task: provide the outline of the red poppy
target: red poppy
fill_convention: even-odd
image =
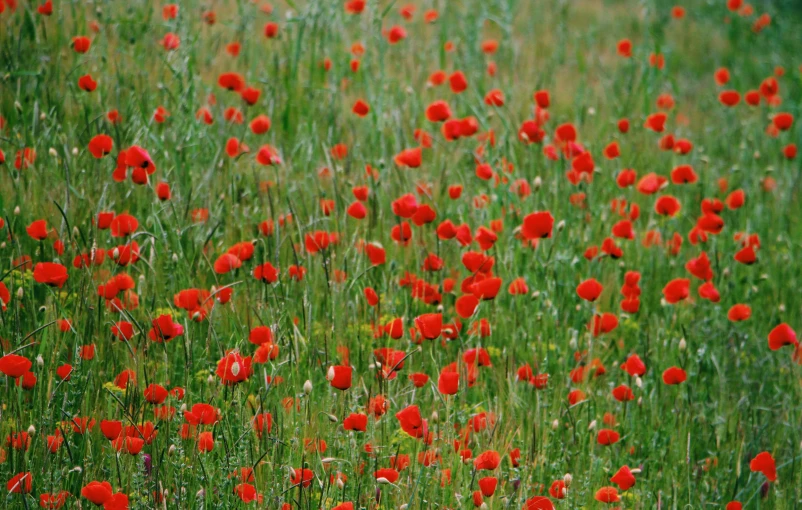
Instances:
[[[111,137],[105,134],[101,134],[93,137],[89,142],[88,149],[95,158],[99,159],[111,153],[113,145],[113,141]]]
[[[677,367],[670,367],[663,372],[662,376],[663,382],[667,385],[676,385],[686,381],[687,379],[687,375],[686,371],[681,368]]]

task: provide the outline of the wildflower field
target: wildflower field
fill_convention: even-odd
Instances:
[[[0,508],[263,509],[800,509],[802,502],[802,198],[799,146],[802,142],[802,9],[796,1],[738,0],[289,0],[188,0],[173,4],[146,1],[0,0],[0,479]]]

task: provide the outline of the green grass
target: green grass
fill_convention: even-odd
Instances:
[[[725,1],[684,0],[685,18],[671,18],[671,3],[656,1],[415,0],[412,21],[401,17],[402,2],[369,0],[362,15],[347,14],[342,1],[276,1],[269,15],[256,2],[181,2],[176,19],[163,20],[162,6],[144,2],[55,2],[51,17],[36,13],[39,4],[21,0],[0,14],[0,147],[6,158],[0,169],[0,276],[11,297],[0,317],[2,352],[28,357],[37,381],[29,390],[0,374],[0,439],[30,430],[28,449],[3,444],[0,482],[30,471],[34,487],[28,496],[9,491],[1,497],[3,508],[37,508],[40,494],[69,491],[66,508],[93,506],[80,492],[90,481],[107,481],[136,508],[331,508],[349,500],[357,508],[471,508],[480,477],[496,476],[499,488],[483,501],[489,509],[520,508],[569,473],[573,481],[556,508],[604,508],[594,496],[624,464],[639,471],[618,506],[636,509],[723,508],[736,499],[746,508],[796,509],[802,506],[802,373],[791,346],[769,350],[768,333],[780,323],[802,330],[800,162],[782,155],[787,144],[801,145],[802,51],[800,12],[788,3],[754,2],[754,15],[728,12]],[[439,312],[450,325],[467,271],[462,256],[481,247],[438,238],[436,228],[446,218],[473,231],[500,219],[504,226],[489,251],[502,287],[495,299],[481,302],[456,339],[413,342],[416,316]],[[261,325],[272,326],[279,354],[238,385],[224,385],[214,371],[227,350],[254,355],[248,332]],[[593,182],[569,183],[570,159],[549,160],[543,153],[562,123],[572,123],[595,162]],[[159,433],[138,455],[119,454],[100,431],[100,420],[155,424]],[[723,200],[737,188],[746,192],[743,208],[722,210],[723,231],[694,246],[689,239],[705,198]],[[624,256],[584,259],[586,248],[601,245],[621,216],[610,203],[617,198],[640,208],[632,240],[615,239]],[[134,145],[147,149],[157,168],[144,186],[112,179],[118,154]],[[424,111],[435,100],[447,100],[455,118],[476,117],[478,134],[448,142]],[[780,67],[778,105],[723,107],[718,98],[722,89],[755,90]],[[122,272],[132,276],[139,307],[121,313],[107,304],[96,288]],[[232,289],[231,301],[206,307],[202,318],[177,307],[173,297],[184,289]],[[543,89],[552,95],[543,143],[522,143],[518,128],[534,116],[533,92]],[[74,268],[74,257],[135,242],[140,246],[140,261],[122,267],[111,257],[91,268]],[[553,236],[529,248],[517,237],[526,214],[547,210],[555,217]],[[392,202],[409,192],[437,213],[433,223],[419,227],[393,214]],[[625,167],[670,178],[666,188],[651,196],[615,184]],[[69,277],[61,289],[38,283],[21,257],[66,265]],[[143,392],[151,384],[184,388],[184,399],[168,396],[174,418],[157,419]],[[434,440],[428,445],[402,431],[394,414],[413,404],[419,407]],[[699,297],[700,281],[684,268],[703,251],[709,256],[719,303]],[[235,243],[253,241],[254,256],[226,275],[214,271],[215,260]],[[135,234],[116,238],[92,220],[107,210],[137,218]],[[204,402],[220,410],[220,419],[182,436],[185,409]],[[218,76],[237,72],[262,94],[254,106],[218,85]],[[373,351],[387,346],[407,356],[393,380],[382,379]],[[419,168],[401,168],[393,160],[401,150],[418,147],[416,128],[432,135]],[[469,86],[461,95],[426,83],[436,70],[465,72]],[[234,470],[252,467],[260,503],[243,503],[235,492]],[[166,313],[183,327],[183,334],[164,344],[149,339],[152,321]],[[621,312],[625,272],[641,272],[639,312]],[[663,134],[643,128],[661,93],[674,97]],[[736,261],[738,231],[760,236],[757,262],[747,266]],[[479,346],[492,360],[470,388],[463,353]],[[491,472],[479,472],[458,453],[499,451],[502,464]],[[430,284],[443,296],[440,304],[419,300],[402,280],[409,273]],[[373,474],[401,453],[411,461],[394,484],[378,483]],[[690,297],[674,305],[664,302],[662,290],[674,278],[691,278]],[[456,360],[460,371],[459,391],[453,396],[438,392],[440,370]],[[329,367],[347,363],[354,367],[351,388],[339,392],[326,379]],[[368,186],[367,217],[358,221],[347,214],[354,186]],[[777,482],[749,469],[752,458],[767,450],[776,460]],[[596,312],[617,315],[617,328],[594,338],[586,327]],[[678,253],[642,242],[648,230],[684,239]],[[314,255],[304,239],[317,231],[338,233],[339,242]],[[454,449],[472,416],[492,412],[491,424]],[[669,132],[694,144],[688,155],[659,149],[659,140]],[[576,286],[593,277],[605,288],[593,304],[577,297]],[[100,133],[113,138],[112,154],[97,160],[86,147]],[[674,218],[657,215],[654,201],[669,193],[683,206]],[[520,365],[550,377],[543,390],[516,379]],[[374,329],[398,317],[405,319],[402,339],[374,335]],[[341,421],[353,412],[370,414],[364,433],[345,431]],[[694,184],[672,184],[671,169],[690,164],[699,176]],[[280,270],[276,284],[255,280],[252,269],[268,261]],[[791,128],[771,137],[766,130],[780,111],[796,117]],[[632,377],[619,367],[634,352],[647,364],[643,377]],[[265,143],[277,148],[282,164],[261,166],[255,156]],[[382,243],[387,262],[375,267],[363,251],[364,242]],[[250,428],[255,413],[271,413],[273,429],[260,437]],[[309,488],[293,485],[289,471],[304,466],[316,475]],[[136,334],[125,343],[110,334],[115,321],[130,321]],[[412,224],[412,241],[403,247],[390,237],[402,220]],[[672,365],[687,371],[687,382],[666,386],[661,376]],[[606,373],[572,382],[572,370],[601,363]],[[270,131],[256,136],[247,125],[259,113],[271,118]],[[46,220],[49,236],[40,242],[25,232],[34,220]],[[752,307],[748,321],[730,322],[727,310],[739,303]],[[602,427],[620,432],[620,442],[601,447],[595,437]],[[91,431],[74,433],[69,421],[78,416],[97,420]],[[378,420],[367,407],[378,394],[387,398],[387,412]],[[35,162],[15,169],[15,155],[26,147],[36,150]],[[623,383],[633,388],[634,401],[617,402],[611,391]],[[439,255],[445,267],[436,273],[421,270],[428,254]],[[232,136],[251,150],[232,159],[225,150]],[[201,454],[196,432],[212,432],[214,449]],[[92,40],[86,54],[73,52],[72,38],[83,34]],[[504,92],[504,106],[488,106],[483,99],[492,88]],[[627,37],[634,45],[632,58],[618,57],[615,44]],[[382,33],[398,24],[408,37],[392,45]],[[490,164],[499,180],[476,177],[477,160]],[[65,440],[56,453],[48,453],[46,437],[61,431]],[[99,84],[91,94],[79,89],[78,78],[89,73]],[[169,31],[181,38],[178,49],[167,52],[160,42]],[[611,141],[618,141],[622,156],[610,161],[602,153]],[[357,73],[350,69],[354,42],[364,45]],[[529,292],[511,296],[506,287],[520,276]],[[225,122],[227,107],[240,108],[244,124]],[[357,98],[371,106],[365,118],[350,112]],[[730,83],[717,87],[713,72],[727,66]],[[772,23],[757,34],[751,28],[764,11]],[[121,389],[114,380],[127,369],[137,376]],[[430,382],[416,389],[407,376],[426,373]],[[156,186],[168,182],[173,197],[159,201]],[[381,304],[368,307],[364,288],[374,288]],[[662,71],[648,64],[652,52],[666,57]],[[62,382],[55,369],[71,363],[71,380]],[[482,53],[483,40],[499,41],[495,55]],[[292,264],[307,270],[301,282],[289,278]],[[209,126],[195,118],[207,106],[215,121]],[[277,38],[263,36],[266,22],[278,23]],[[532,193],[520,197],[513,183],[527,181]],[[326,442],[326,452],[304,447],[306,440]],[[163,124],[152,118],[159,105],[170,113]],[[273,220],[273,235],[263,236],[258,224]],[[237,58],[226,53],[227,43],[242,43]],[[79,351],[94,344],[94,359],[80,359]],[[572,390],[582,390],[587,398],[569,405]],[[348,145],[344,159],[331,154],[336,144]],[[330,215],[322,214],[321,199],[336,203]],[[435,23],[423,21],[429,8],[440,13]],[[522,457],[516,467],[507,454],[517,447]],[[630,119],[629,133],[618,132],[620,118]],[[464,187],[458,200],[448,197],[453,185]],[[437,460],[429,466],[418,460],[425,451]],[[204,11],[217,14],[215,25],[204,23]],[[108,111],[118,110],[122,122],[109,123]],[[61,332],[59,319],[71,319],[71,329]],[[496,144],[479,141],[492,129]],[[208,210],[208,220],[196,221],[197,210]],[[484,319],[491,334],[479,334]]]

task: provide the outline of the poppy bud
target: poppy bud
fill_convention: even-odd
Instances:
[[[339,490],[340,490],[344,489],[344,481],[341,479],[343,478],[337,478],[337,479],[336,483]]]
[[[539,190],[542,185],[542,180],[540,176],[536,176],[533,182],[533,187],[535,191]]]
[[[14,102],[15,109],[16,109],[20,112],[22,111],[22,107],[20,103],[17,101]]]
[[[566,473],[563,478],[566,488],[570,487],[570,486],[572,482],[572,476],[570,473]]]
[[[642,379],[638,376],[636,376],[634,382],[635,382],[635,386],[639,388],[642,388],[643,384]]]
[[[214,377],[210,374],[207,378],[207,383],[210,384],[214,383]]]
[[[75,227],[73,227],[73,236],[76,237],[80,235],[80,232],[77,226]]]
[[[168,456],[172,456],[174,455],[176,450],[176,447],[173,443],[168,449]]]
[[[14,215],[18,215],[22,212],[21,211],[19,206],[16,206],[13,212],[14,212]]]
[[[40,120],[42,121],[46,120],[46,115],[45,113],[41,113],[40,116]]]
[[[27,432],[29,436],[31,436],[35,435],[36,431],[36,429],[34,425],[30,425],[28,428]]]
[[[49,152],[50,156],[55,157],[57,157],[58,153],[57,153],[56,149],[51,147],[48,152]]]
[[[313,388],[312,384],[310,380],[308,380],[303,384],[303,389],[304,393],[308,395],[311,394]]]
[[[595,420],[591,421],[588,427],[588,430],[594,430],[597,424],[597,422],[598,421]]]
[[[175,252],[172,256],[172,261],[174,262],[178,262],[179,259],[177,254]]]
[[[540,291],[533,291],[532,296],[531,294],[532,299],[538,299],[540,296]]]
[[[558,222],[557,227],[556,227],[558,232],[563,231],[566,225],[566,224],[565,220],[560,220],[562,221]]]
[[[430,419],[433,423],[434,423],[438,422],[439,418],[439,415],[436,410],[434,412],[433,410]]]
[[[338,418],[335,416],[331,414],[323,413],[324,414],[327,416],[328,420],[332,423],[336,423],[338,422]]]
[[[196,499],[200,499],[205,497],[205,491],[204,489],[200,489],[196,494]]]
[[[559,421],[560,420],[556,419],[552,422],[552,428],[553,430],[557,430],[559,426]]]
[[[42,356],[40,355],[38,355],[36,359],[36,362],[39,367],[43,367],[44,365],[44,361]]]
[[[79,149],[77,147],[73,147],[72,151],[72,155],[75,156],[77,156],[79,153]]]
[[[681,351],[685,351],[687,347],[687,344],[685,338],[681,338],[679,344],[679,350]]]
[[[112,252],[112,258],[115,260],[119,259],[120,253],[119,247],[118,249],[116,246]]]
[[[22,299],[24,295],[24,291],[23,287],[19,287],[17,291],[17,297],[18,299]]]

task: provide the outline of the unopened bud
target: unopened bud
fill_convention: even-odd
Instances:
[[[685,339],[686,338],[681,338],[679,344],[679,350],[681,351],[685,351],[687,347],[687,343]]]
[[[36,359],[37,366],[42,367],[44,366],[44,360],[42,356],[40,355],[38,355]]]
[[[591,421],[588,427],[588,430],[593,430],[595,429],[597,425],[597,421],[596,420],[592,420],[594,421]]]
[[[311,394],[313,388],[312,381],[308,380],[303,384],[303,389],[304,393],[308,395]]]
[[[29,436],[31,436],[35,435],[36,431],[36,429],[34,425],[30,425],[28,428],[27,432]]]
[[[48,151],[51,157],[57,157],[58,155],[56,149],[51,147],[50,149],[49,147],[49,151]]]
[[[565,484],[566,487],[570,487],[571,484],[573,479],[571,474],[570,473],[566,473],[563,478],[563,480]]]
[[[552,422],[552,428],[553,430],[557,430],[559,427],[559,421],[560,420],[556,419]]]
[[[16,215],[18,215],[22,212],[21,211],[19,206],[16,206],[13,212],[15,216]]]

